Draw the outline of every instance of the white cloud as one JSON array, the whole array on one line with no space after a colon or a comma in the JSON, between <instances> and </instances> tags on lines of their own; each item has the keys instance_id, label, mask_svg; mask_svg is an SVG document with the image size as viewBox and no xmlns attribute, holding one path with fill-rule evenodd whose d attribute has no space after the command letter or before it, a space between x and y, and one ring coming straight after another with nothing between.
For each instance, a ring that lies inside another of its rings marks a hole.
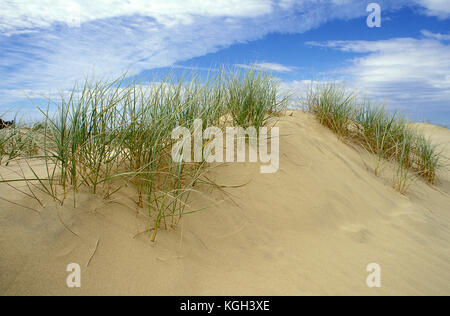
<instances>
[{"instance_id":1,"label":"white cloud","mask_svg":"<svg viewBox=\"0 0 450 316\"><path fill-rule=\"evenodd\" d=\"M428 37L426 38L431 38L436 39L442 41L449 41L450 39L450 34L448 34L434 33L427 30L422 30L421 32L423 36Z\"/></svg>"},{"instance_id":2,"label":"white cloud","mask_svg":"<svg viewBox=\"0 0 450 316\"><path fill-rule=\"evenodd\" d=\"M189 24L193 22L193 16L222 17L230 16L237 17L253 17L270 13L272 9L272 0L185 0L181 1L165 0L130 0L126 1L120 0L31 0L3 0L0 4L0 32L13 32L17 29L47 28L56 23L69 23L74 19L80 19L81 23L121 16L130 16L137 15L153 17L159 23L166 26L174 26L180 24Z\"/></svg>"},{"instance_id":3,"label":"white cloud","mask_svg":"<svg viewBox=\"0 0 450 316\"><path fill-rule=\"evenodd\" d=\"M332 20L365 17L367 2L357 0L166 0L0 0L0 77L5 78L0 85L0 111L3 104L14 102L14 96L26 91L31 95L45 91L51 94L60 89L67 89L87 75L106 76L117 76L127 71L131 76L153 68L170 66L182 61L212 53L234 44L259 39L270 33L302 33ZM383 10L398 8L410 2L405 0L382 0ZM263 63L260 65L275 72L289 72L290 67L273 63ZM427 7L427 14L431 14L440 7L430 0ZM78 19L81 27L67 27Z\"/></svg>"},{"instance_id":4,"label":"white cloud","mask_svg":"<svg viewBox=\"0 0 450 316\"><path fill-rule=\"evenodd\" d=\"M359 1L351 0L347 5L337 5L334 0L324 0L318 3L312 0L292 1L289 5L270 0L135 0L80 0L80 28L66 26L70 6L74 7L75 0L13 0L2 0L0 4L0 75L9 79L2 82L0 89L38 90L67 89L77 80L82 80L86 75L115 76L127 71L131 76L152 68L170 66L178 62L218 51L233 44L258 39L271 32L304 32L331 19L365 16L365 8ZM74 21L69 14L69 22ZM4 102L0 94L0 102Z\"/></svg>"},{"instance_id":5,"label":"white cloud","mask_svg":"<svg viewBox=\"0 0 450 316\"><path fill-rule=\"evenodd\" d=\"M341 74L346 78L351 86L379 100L385 98L394 107L412 110L420 115L426 116L431 107L436 115L444 114L448 117L450 113L450 46L435 39L398 38L389 40L373 41L334 41L323 43L309 43L313 45L324 46L343 51L363 54L363 56L353 59L350 67L341 70Z\"/></svg>"},{"instance_id":6,"label":"white cloud","mask_svg":"<svg viewBox=\"0 0 450 316\"><path fill-rule=\"evenodd\" d=\"M240 68L249 69L259 69L269 71L282 73L283 72L291 72L295 70L296 68L291 66L281 65L283 64L273 63L264 62L262 63L256 63L247 65L243 64L237 64L236 66Z\"/></svg>"},{"instance_id":7,"label":"white cloud","mask_svg":"<svg viewBox=\"0 0 450 316\"><path fill-rule=\"evenodd\" d=\"M425 13L430 16L436 16L440 18L445 19L450 17L450 1L448 0L415 0L415 2L425 8Z\"/></svg>"}]
</instances>

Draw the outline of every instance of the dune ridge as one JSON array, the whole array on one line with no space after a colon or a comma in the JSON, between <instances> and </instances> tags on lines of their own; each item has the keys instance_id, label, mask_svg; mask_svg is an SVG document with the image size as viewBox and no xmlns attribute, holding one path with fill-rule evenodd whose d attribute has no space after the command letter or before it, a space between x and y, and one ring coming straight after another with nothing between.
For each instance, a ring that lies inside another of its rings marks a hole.
<instances>
[{"instance_id":1,"label":"dune ridge","mask_svg":"<svg viewBox=\"0 0 450 316\"><path fill-rule=\"evenodd\" d=\"M211 170L207 176L224 187L220 190L203 189L205 194L195 194L191 197L194 208L208 205L209 209L184 217L177 230L161 230L155 243L151 244L148 219L140 214L127 195L127 189L123 190L112 200L107 202L90 194L79 193L77 209L66 203L63 207L47 202L39 215L18 205L3 203L0 212L0 295L327 295L450 295L450 174L446 169L440 172L438 182L434 188L418 178L406 195L399 194L391 186L392 166L386 164L378 177L373 174L375 158L363 150L342 142L330 131L319 124L311 114L295 111L280 120L280 170L275 174L260 174L258 165L248 163L220 165ZM450 130L421 123L420 128L444 148L444 157L450 157ZM82 268L82 289L69 289L66 285L68 263L78 263ZM382 287L375 289L366 286L366 266L377 262L382 268ZM0 194L21 205L30 205L30 200L2 183ZM0 167L3 175L15 167Z\"/></svg>"}]
</instances>

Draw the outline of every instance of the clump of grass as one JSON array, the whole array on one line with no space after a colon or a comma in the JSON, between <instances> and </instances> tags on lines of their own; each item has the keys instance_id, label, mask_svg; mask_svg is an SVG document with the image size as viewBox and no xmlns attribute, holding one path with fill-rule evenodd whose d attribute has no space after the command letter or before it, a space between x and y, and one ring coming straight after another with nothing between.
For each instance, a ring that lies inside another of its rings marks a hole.
<instances>
[{"instance_id":1,"label":"clump of grass","mask_svg":"<svg viewBox=\"0 0 450 316\"><path fill-rule=\"evenodd\" d=\"M9 149L7 148L10 146L10 142L13 136L13 133L8 129L2 129L4 130L0 130L0 165L1 165L4 158L7 157Z\"/></svg>"},{"instance_id":2,"label":"clump of grass","mask_svg":"<svg viewBox=\"0 0 450 316\"><path fill-rule=\"evenodd\" d=\"M417 175L429 183L435 184L442 157L431 140L418 131L411 128L409 122L402 116L395 112L391 113L384 106L374 105L366 100L360 101L356 93L348 92L342 87L334 84L317 84L308 89L306 101L306 108L317 117L320 123L333 131L340 136L351 140L355 140L371 153L377 156L377 163L374 171L377 176L384 161L392 161L397 163L398 168L393 180L395 189L404 194L410 186L413 175Z\"/></svg>"},{"instance_id":3,"label":"clump of grass","mask_svg":"<svg viewBox=\"0 0 450 316\"><path fill-rule=\"evenodd\" d=\"M278 83L269 75L263 72L257 73L252 70L244 74L227 73L223 71L210 75L206 81L202 81L194 74L189 81L172 75L147 85L123 77L112 81L87 81L80 87L76 87L68 94L62 94L60 100L49 105L58 110L54 115L48 110L40 109L44 119L37 124L22 138L8 134L0 134L0 150L7 148L9 152L3 150L10 160L23 155L27 148L26 141L32 139L37 140L36 158L42 160L45 166L45 176L28 166L34 178L23 178L30 188L38 188L58 203L64 204L70 193L76 206L77 192L83 188L109 199L124 186L134 186L136 190L136 207L146 210L147 215L155 220L150 240L155 241L159 228L175 227L184 215L196 211L187 210L190 196L207 170L204 163L172 162L171 150L173 146L172 131L180 125L193 130L195 119L202 119L204 127L214 126L225 129L227 122L223 117L232 117L235 125L260 127L266 125L271 118L282 110L288 100L278 91ZM0 181L8 184L22 179Z\"/></svg>"},{"instance_id":4,"label":"clump of grass","mask_svg":"<svg viewBox=\"0 0 450 316\"><path fill-rule=\"evenodd\" d=\"M356 96L353 92L349 92L342 86L334 84L312 84L307 90L307 96L306 109L314 114L322 125L326 126L340 136L348 136L350 131L350 124L353 120Z\"/></svg>"},{"instance_id":5,"label":"clump of grass","mask_svg":"<svg viewBox=\"0 0 450 316\"><path fill-rule=\"evenodd\" d=\"M431 140L423 135L418 135L415 142L416 146L416 162L417 169L421 177L425 179L431 184L435 184L436 179L437 175L437 171L442 167L441 160L441 153L438 149L437 145L433 144Z\"/></svg>"},{"instance_id":6,"label":"clump of grass","mask_svg":"<svg viewBox=\"0 0 450 316\"><path fill-rule=\"evenodd\" d=\"M38 150L38 146L37 142L36 137L32 130L23 127L19 127L18 124L14 124L13 126L0 130L0 166L4 161L7 166L10 161L16 158L21 157L29 157L37 154Z\"/></svg>"},{"instance_id":7,"label":"clump of grass","mask_svg":"<svg viewBox=\"0 0 450 316\"><path fill-rule=\"evenodd\" d=\"M407 129L406 120L401 116L396 113L391 114L384 106L377 106L366 102L356 110L354 119L355 131L352 136L358 140L362 145L366 149L377 156L377 165L375 169L375 174L378 175L381 164L385 160L395 160L398 153L398 148L403 139Z\"/></svg>"},{"instance_id":8,"label":"clump of grass","mask_svg":"<svg viewBox=\"0 0 450 316\"><path fill-rule=\"evenodd\" d=\"M407 192L414 179L410 169L409 168L404 166L403 164L399 163L397 167L396 173L394 174L393 181L393 188L399 192L399 193L404 194ZM407 143L402 143L400 149L402 154L406 154L407 149L406 151Z\"/></svg>"},{"instance_id":9,"label":"clump of grass","mask_svg":"<svg viewBox=\"0 0 450 316\"><path fill-rule=\"evenodd\" d=\"M232 116L234 124L245 128L252 126L259 130L260 127L266 125L269 120L274 117L279 115L287 107L289 96L280 94L280 82L276 80L269 74L263 71L257 71L253 69L243 73L237 70L227 82L226 91L226 108Z\"/></svg>"},{"instance_id":10,"label":"clump of grass","mask_svg":"<svg viewBox=\"0 0 450 316\"><path fill-rule=\"evenodd\" d=\"M413 167L411 158L413 154L416 135L415 136L414 132L405 125L403 130L403 134L398 135L397 143L395 145L395 152L393 156L397 163L397 170L393 180L393 186L396 190L402 194L406 193L414 179L412 175L412 171Z\"/></svg>"}]
</instances>

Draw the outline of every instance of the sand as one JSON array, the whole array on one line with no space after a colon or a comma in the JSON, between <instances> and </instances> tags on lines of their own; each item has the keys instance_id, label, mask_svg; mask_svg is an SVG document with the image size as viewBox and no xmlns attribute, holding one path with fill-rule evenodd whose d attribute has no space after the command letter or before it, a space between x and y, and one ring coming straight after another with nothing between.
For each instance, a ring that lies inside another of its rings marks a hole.
<instances>
[{"instance_id":1,"label":"sand","mask_svg":"<svg viewBox=\"0 0 450 316\"><path fill-rule=\"evenodd\" d=\"M335 135L318 124L310 114L294 112L280 121L280 170L275 174L260 174L258 164L229 164L216 167L208 176L219 184L231 186L250 182L246 186L212 191L206 190L193 196L193 207L210 206L206 210L185 217L177 230L160 231L156 243L150 242L148 232L135 236L149 227L148 220L137 211L126 189L109 202L88 194L79 194L76 210L69 202L62 208L47 200L45 208L6 185L0 183L0 197L37 209L41 214L0 200L0 295L450 295L450 171L441 171L439 183L433 187L420 180L415 181L406 196L396 192L391 186L392 170L387 164L379 178L374 175L374 160L372 156L339 140ZM421 128L443 146L446 156L450 158L450 130L420 123ZM68 289L66 266L76 262L82 267L82 283L79 289ZM382 287L368 288L366 266L371 263L380 264ZM1 166L0 173L6 177L11 171L12 165L8 170Z\"/></svg>"}]
</instances>

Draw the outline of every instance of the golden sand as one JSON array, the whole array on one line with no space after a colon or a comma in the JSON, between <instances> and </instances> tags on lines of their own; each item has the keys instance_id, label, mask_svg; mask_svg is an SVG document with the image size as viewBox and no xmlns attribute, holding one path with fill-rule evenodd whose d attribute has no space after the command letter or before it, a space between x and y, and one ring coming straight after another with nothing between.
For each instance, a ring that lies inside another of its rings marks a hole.
<instances>
[{"instance_id":1,"label":"golden sand","mask_svg":"<svg viewBox=\"0 0 450 316\"><path fill-rule=\"evenodd\" d=\"M429 186L421 180L415 181L406 195L401 195L391 187L393 170L386 164L380 177L374 175L374 157L339 140L334 134L318 124L311 115L296 112L280 121L280 170L275 174L260 174L258 164L233 164L218 166L208 176L220 185L233 186L250 182L242 187L232 187L196 194L192 198L195 207L211 206L204 211L186 216L176 230L160 231L156 243L150 243L148 232L136 235L151 226L145 216L138 214L134 203L125 189L108 202L88 194L79 194L77 209L68 202L62 208L47 200L45 208L38 207L35 202L4 184L0 184L0 196L19 204L36 208L40 214L16 205L0 201L0 295L290 295L450 295L450 171L441 171L437 186ZM446 157L450 157L450 130L423 124L424 131L444 147ZM66 284L66 266L75 262L83 268L81 289L69 289ZM366 266L371 263L381 265L382 288L368 288ZM11 168L0 167L3 176L11 172Z\"/></svg>"}]
</instances>

